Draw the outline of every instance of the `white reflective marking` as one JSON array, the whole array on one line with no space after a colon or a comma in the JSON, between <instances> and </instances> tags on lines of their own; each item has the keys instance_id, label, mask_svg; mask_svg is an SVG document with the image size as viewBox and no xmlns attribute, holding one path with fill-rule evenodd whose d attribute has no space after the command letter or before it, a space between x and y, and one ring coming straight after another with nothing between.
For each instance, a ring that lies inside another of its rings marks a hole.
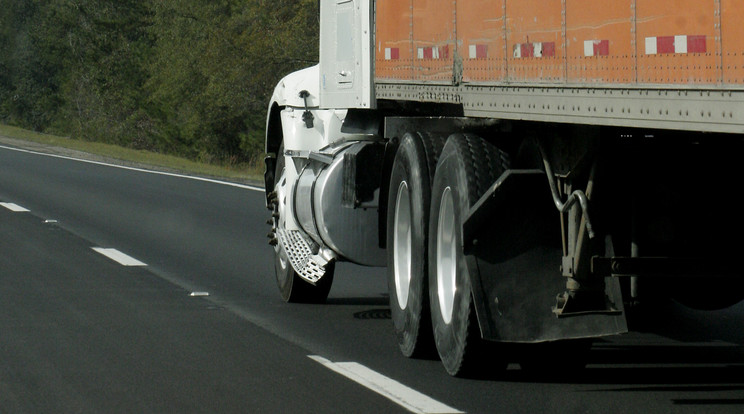
<instances>
[{"instance_id":1,"label":"white reflective marking","mask_svg":"<svg viewBox=\"0 0 744 414\"><path fill-rule=\"evenodd\" d=\"M255 191L263 192L265 189L255 186L245 185L224 181L180 174L156 171L101 162L88 160L65 156L58 155L39 152L0 145L0 148L3 149L31 154L81 162L97 165L110 167L133 171L160 175L187 179L224 185Z\"/></svg>"},{"instance_id":2,"label":"white reflective marking","mask_svg":"<svg viewBox=\"0 0 744 414\"><path fill-rule=\"evenodd\" d=\"M533 56L536 57L542 57L543 48L542 43L543 42L535 42L537 43L533 43Z\"/></svg>"},{"instance_id":3,"label":"white reflective marking","mask_svg":"<svg viewBox=\"0 0 744 414\"><path fill-rule=\"evenodd\" d=\"M463 412L439 402L390 378L384 376L360 364L353 362L334 363L320 356L310 355L308 357L323 365L329 369L348 378L369 389L383 396L414 413L431 414L458 414Z\"/></svg>"},{"instance_id":4,"label":"white reflective marking","mask_svg":"<svg viewBox=\"0 0 744 414\"><path fill-rule=\"evenodd\" d=\"M646 54L652 55L656 55L657 53L657 38L655 37L646 37L645 40L645 46Z\"/></svg>"},{"instance_id":5,"label":"white reflective marking","mask_svg":"<svg viewBox=\"0 0 744 414\"><path fill-rule=\"evenodd\" d=\"M590 57L594 56L594 40L585 40L584 43L584 56L586 57Z\"/></svg>"},{"instance_id":6,"label":"white reflective marking","mask_svg":"<svg viewBox=\"0 0 744 414\"><path fill-rule=\"evenodd\" d=\"M513 57L516 59L521 58L521 45L519 44L515 44L513 48Z\"/></svg>"},{"instance_id":7,"label":"white reflective marking","mask_svg":"<svg viewBox=\"0 0 744 414\"><path fill-rule=\"evenodd\" d=\"M674 43L675 49L675 53L684 54L688 53L688 40L686 35L678 35L676 36L675 37Z\"/></svg>"},{"instance_id":8,"label":"white reflective marking","mask_svg":"<svg viewBox=\"0 0 744 414\"><path fill-rule=\"evenodd\" d=\"M190 292L189 296L194 297L205 297L209 296L209 292L194 291L196 292Z\"/></svg>"},{"instance_id":9,"label":"white reflective marking","mask_svg":"<svg viewBox=\"0 0 744 414\"><path fill-rule=\"evenodd\" d=\"M123 253L115 249L109 248L92 247L93 250L120 264L124 266L147 266L146 264Z\"/></svg>"},{"instance_id":10,"label":"white reflective marking","mask_svg":"<svg viewBox=\"0 0 744 414\"><path fill-rule=\"evenodd\" d=\"M0 206L4 207L9 210L15 212L29 212L30 210L13 203L8 203L2 202L4 203L0 203Z\"/></svg>"}]
</instances>

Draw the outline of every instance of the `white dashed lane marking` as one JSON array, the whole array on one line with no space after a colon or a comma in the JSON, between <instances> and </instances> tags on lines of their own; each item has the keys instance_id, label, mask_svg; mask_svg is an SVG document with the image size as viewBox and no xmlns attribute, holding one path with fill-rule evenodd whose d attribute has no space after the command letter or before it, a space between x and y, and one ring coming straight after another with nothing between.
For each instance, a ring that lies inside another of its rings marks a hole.
<instances>
[{"instance_id":1,"label":"white dashed lane marking","mask_svg":"<svg viewBox=\"0 0 744 414\"><path fill-rule=\"evenodd\" d=\"M93 250L106 257L124 266L147 266L147 264L123 253L115 249L109 248L92 247ZM31 211L17 204L8 202L0 202L0 206L5 208L13 212L29 212ZM57 223L57 220L45 220L44 223Z\"/></svg>"},{"instance_id":2,"label":"white dashed lane marking","mask_svg":"<svg viewBox=\"0 0 744 414\"><path fill-rule=\"evenodd\" d=\"M1 204L0 202L0 206L4 207L9 210L15 212L29 212L29 210L14 203L12 203L2 202Z\"/></svg>"},{"instance_id":3,"label":"white dashed lane marking","mask_svg":"<svg viewBox=\"0 0 744 414\"><path fill-rule=\"evenodd\" d=\"M344 362L334 363L320 356L310 355L308 357L330 369L387 398L413 413L430 414L438 413L443 414L459 414L463 412L439 402L417 391L360 364L355 362Z\"/></svg>"},{"instance_id":4,"label":"white dashed lane marking","mask_svg":"<svg viewBox=\"0 0 744 414\"><path fill-rule=\"evenodd\" d=\"M109 248L92 247L93 250L118 263L124 266L147 266L147 264L142 262L123 253L115 249Z\"/></svg>"}]
</instances>

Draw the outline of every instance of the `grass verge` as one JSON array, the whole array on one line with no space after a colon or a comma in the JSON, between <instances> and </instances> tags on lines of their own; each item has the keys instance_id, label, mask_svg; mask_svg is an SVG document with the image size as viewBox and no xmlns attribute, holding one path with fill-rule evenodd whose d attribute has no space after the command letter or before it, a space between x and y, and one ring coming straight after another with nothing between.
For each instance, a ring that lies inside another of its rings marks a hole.
<instances>
[{"instance_id":1,"label":"grass verge","mask_svg":"<svg viewBox=\"0 0 744 414\"><path fill-rule=\"evenodd\" d=\"M175 156L156 153L149 151L129 149L115 145L77 140L63 137L35 132L16 127L0 124L0 136L24 143L36 144L31 149L44 150L44 152L57 152L61 149L68 150L140 167L145 168L159 169L193 175L218 178L246 183L259 184L263 183L262 172L259 167L253 167L246 165L230 166L202 163Z\"/></svg>"}]
</instances>

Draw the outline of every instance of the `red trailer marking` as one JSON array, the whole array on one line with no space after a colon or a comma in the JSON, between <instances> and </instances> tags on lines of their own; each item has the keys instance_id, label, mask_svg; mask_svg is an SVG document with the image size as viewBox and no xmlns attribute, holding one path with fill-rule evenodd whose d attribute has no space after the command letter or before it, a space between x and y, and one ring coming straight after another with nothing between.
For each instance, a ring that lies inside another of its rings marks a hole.
<instances>
[{"instance_id":1,"label":"red trailer marking","mask_svg":"<svg viewBox=\"0 0 744 414\"><path fill-rule=\"evenodd\" d=\"M469 59L484 59L488 57L488 45L482 44L470 44L469 47Z\"/></svg>"},{"instance_id":2,"label":"red trailer marking","mask_svg":"<svg viewBox=\"0 0 744 414\"><path fill-rule=\"evenodd\" d=\"M417 55L419 59L423 59L444 60L449 59L449 45L433 47L419 47Z\"/></svg>"},{"instance_id":3,"label":"red trailer marking","mask_svg":"<svg viewBox=\"0 0 744 414\"><path fill-rule=\"evenodd\" d=\"M706 36L702 35L696 35L694 36L687 36L687 49L688 53L707 53Z\"/></svg>"},{"instance_id":4,"label":"red trailer marking","mask_svg":"<svg viewBox=\"0 0 744 414\"><path fill-rule=\"evenodd\" d=\"M609 40L586 40L584 43L584 57L603 56L609 56Z\"/></svg>"},{"instance_id":5,"label":"red trailer marking","mask_svg":"<svg viewBox=\"0 0 744 414\"><path fill-rule=\"evenodd\" d=\"M385 60L398 60L400 57L400 53L399 48L385 48Z\"/></svg>"},{"instance_id":6,"label":"red trailer marking","mask_svg":"<svg viewBox=\"0 0 744 414\"><path fill-rule=\"evenodd\" d=\"M696 35L692 36L682 35L677 36L648 37L645 40L646 55L667 54L707 53L706 35Z\"/></svg>"},{"instance_id":7,"label":"red trailer marking","mask_svg":"<svg viewBox=\"0 0 744 414\"><path fill-rule=\"evenodd\" d=\"M513 57L518 59L521 58L527 58L534 57L538 58L543 57L554 57L556 49L555 46L555 42L536 42L534 43L529 43L515 44L513 50Z\"/></svg>"}]
</instances>

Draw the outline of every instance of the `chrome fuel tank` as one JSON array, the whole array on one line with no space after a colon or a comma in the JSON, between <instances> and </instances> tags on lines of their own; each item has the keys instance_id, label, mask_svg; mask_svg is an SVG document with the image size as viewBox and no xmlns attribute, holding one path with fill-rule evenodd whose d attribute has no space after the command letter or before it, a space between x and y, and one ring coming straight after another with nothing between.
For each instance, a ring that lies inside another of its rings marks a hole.
<instances>
[{"instance_id":1,"label":"chrome fuel tank","mask_svg":"<svg viewBox=\"0 0 744 414\"><path fill-rule=\"evenodd\" d=\"M374 202L365 204L365 208L344 206L344 187L349 185L348 163L344 163L345 155L369 143L365 142L357 142L332 155L324 154L320 157L309 156L301 170L294 189L293 206L295 217L301 228L317 243L329 247L344 259L358 264L372 266L384 266L386 262L385 251L378 246L378 211Z\"/></svg>"}]
</instances>

